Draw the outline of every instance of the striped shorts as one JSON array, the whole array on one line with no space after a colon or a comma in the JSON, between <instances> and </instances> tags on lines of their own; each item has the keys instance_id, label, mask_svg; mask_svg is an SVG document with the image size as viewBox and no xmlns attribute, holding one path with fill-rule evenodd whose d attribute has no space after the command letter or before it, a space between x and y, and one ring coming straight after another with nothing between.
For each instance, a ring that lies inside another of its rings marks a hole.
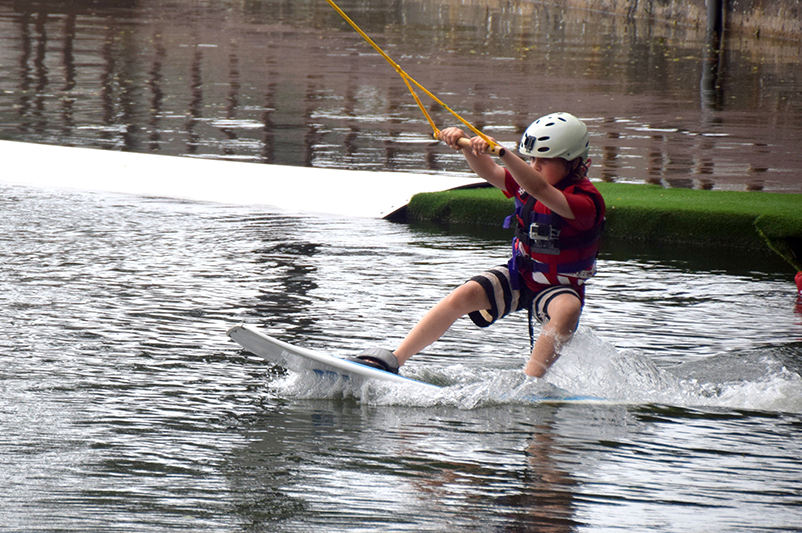
<instances>
[{"instance_id":1,"label":"striped shorts","mask_svg":"<svg viewBox=\"0 0 802 533\"><path fill-rule=\"evenodd\" d=\"M527 308L539 322L544 323L549 321L548 306L552 299L561 294L572 294L582 301L584 295L579 293L574 287L567 285L543 285L536 291L527 286L523 280L519 280L520 289L513 289L510 279L510 272L507 265L502 265L470 279L482 285L491 305L490 309L472 312L468 315L478 327L488 327L500 318L504 317L511 313Z\"/></svg>"}]
</instances>

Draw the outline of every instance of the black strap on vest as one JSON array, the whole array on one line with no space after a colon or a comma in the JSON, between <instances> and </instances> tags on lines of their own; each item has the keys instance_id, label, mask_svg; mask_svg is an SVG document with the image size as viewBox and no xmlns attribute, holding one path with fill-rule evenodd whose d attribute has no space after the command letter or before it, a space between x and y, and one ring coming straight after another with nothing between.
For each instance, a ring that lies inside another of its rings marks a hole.
<instances>
[{"instance_id":1,"label":"black strap on vest","mask_svg":"<svg viewBox=\"0 0 802 533\"><path fill-rule=\"evenodd\" d=\"M544 228L535 228L542 238L536 240L532 238L532 220L534 212L534 206L537 201L533 196L529 195L520 212L520 217L515 228L515 236L535 253L559 254L560 251L587 247L599 239L603 232L605 224L604 218L592 229L573 236L560 236L560 229L563 224L563 218L557 214L552 212L550 216L552 220L551 224ZM555 246L544 249L543 243L553 242ZM597 213L600 211L600 206L596 205ZM590 198L596 203L595 197Z\"/></svg>"}]
</instances>

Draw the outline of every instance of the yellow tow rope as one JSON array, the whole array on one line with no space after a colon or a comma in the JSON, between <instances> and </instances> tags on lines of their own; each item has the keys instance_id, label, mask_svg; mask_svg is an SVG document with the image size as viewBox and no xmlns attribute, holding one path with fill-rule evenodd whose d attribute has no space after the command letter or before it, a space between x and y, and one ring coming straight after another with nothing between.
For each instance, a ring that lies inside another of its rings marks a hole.
<instances>
[{"instance_id":1,"label":"yellow tow rope","mask_svg":"<svg viewBox=\"0 0 802 533\"><path fill-rule=\"evenodd\" d=\"M500 146L459 115L438 98L410 76L393 60L362 30L335 4L333 0L326 0L332 8L340 14L343 19L351 25L353 29L361 35L390 65L392 65L404 81L407 87L432 128L434 133L434 137L439 140L440 131L429 114L426 110L412 86L413 84L453 115L474 133L486 141L491 147L491 151L496 151Z\"/></svg>"}]
</instances>

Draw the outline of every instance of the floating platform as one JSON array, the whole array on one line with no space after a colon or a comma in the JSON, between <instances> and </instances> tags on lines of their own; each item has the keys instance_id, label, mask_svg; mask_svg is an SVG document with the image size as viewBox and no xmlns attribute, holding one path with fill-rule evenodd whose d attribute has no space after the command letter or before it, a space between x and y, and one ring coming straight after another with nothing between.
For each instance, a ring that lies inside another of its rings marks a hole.
<instances>
[{"instance_id":1,"label":"floating platform","mask_svg":"<svg viewBox=\"0 0 802 533\"><path fill-rule=\"evenodd\" d=\"M5 141L0 141L0 153L6 170L0 178L3 183L40 187L97 191L239 205L265 205L284 211L329 214L353 217L384 218L403 208L415 194L476 186L484 181L462 177L395 172L381 172L274 165L178 156L171 156Z\"/></svg>"}]
</instances>

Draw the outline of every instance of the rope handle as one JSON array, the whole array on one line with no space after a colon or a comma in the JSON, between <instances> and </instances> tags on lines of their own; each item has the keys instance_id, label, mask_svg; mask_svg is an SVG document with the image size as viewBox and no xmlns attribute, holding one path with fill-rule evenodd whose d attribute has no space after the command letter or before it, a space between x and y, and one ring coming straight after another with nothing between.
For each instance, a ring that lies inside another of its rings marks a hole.
<instances>
[{"instance_id":1,"label":"rope handle","mask_svg":"<svg viewBox=\"0 0 802 533\"><path fill-rule=\"evenodd\" d=\"M496 153L503 148L496 143L459 115L433 94L410 76L393 60L363 31L335 4L333 0L326 0L328 4L388 62L397 72L401 76L420 109L426 118L433 130L434 138L439 139L439 135L440 131L418 97L412 86L413 84L449 112L474 133L486 141L490 146L489 152Z\"/></svg>"},{"instance_id":2,"label":"rope handle","mask_svg":"<svg viewBox=\"0 0 802 533\"><path fill-rule=\"evenodd\" d=\"M505 148L497 143L491 143L487 151L488 152L498 155L504 155L500 152ZM457 142L458 146L462 148L471 148L471 144L470 139L465 137L461 137Z\"/></svg>"}]
</instances>

